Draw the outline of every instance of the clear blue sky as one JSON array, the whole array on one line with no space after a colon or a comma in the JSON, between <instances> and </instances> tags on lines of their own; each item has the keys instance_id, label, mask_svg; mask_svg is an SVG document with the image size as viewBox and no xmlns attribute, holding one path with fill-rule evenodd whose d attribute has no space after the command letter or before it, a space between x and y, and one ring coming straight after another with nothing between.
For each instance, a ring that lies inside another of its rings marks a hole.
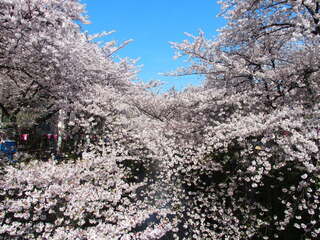
<instances>
[{"instance_id":1,"label":"clear blue sky","mask_svg":"<svg viewBox=\"0 0 320 240\"><path fill-rule=\"evenodd\" d=\"M170 72L185 64L182 60L173 60L174 51L168 42L180 42L187 38L184 34L184 32L195 34L201 29L206 33L206 37L212 37L217 34L216 30L222 27L225 23L224 19L216 17L221 7L213 0L81 0L87 7L87 14L91 23L83 28L90 33L95 33L113 30L117 31L106 39L121 42L130 39L135 40L117 54L122 57L140 58L139 65L144 65L138 77L143 81L158 80L166 82L165 89L175 86L178 91L189 85L199 85L201 81L201 77L197 76L181 77L168 77L159 75L158 73Z\"/></svg>"}]
</instances>

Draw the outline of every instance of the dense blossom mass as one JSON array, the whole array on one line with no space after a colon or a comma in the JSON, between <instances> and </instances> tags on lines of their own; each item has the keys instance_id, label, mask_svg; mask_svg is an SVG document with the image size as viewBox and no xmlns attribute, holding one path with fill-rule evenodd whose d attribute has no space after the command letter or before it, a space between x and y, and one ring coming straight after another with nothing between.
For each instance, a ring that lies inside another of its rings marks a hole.
<instances>
[{"instance_id":1,"label":"dense blossom mass","mask_svg":"<svg viewBox=\"0 0 320 240\"><path fill-rule=\"evenodd\" d=\"M228 239L237 240L276 239L320 239L320 151L320 93L320 2L316 0L245 0L241 1L225 0L220 1L227 24L215 39L207 39L203 32L180 43L171 43L178 57L188 57L190 66L176 70L175 75L200 74L205 76L204 86L189 88L179 93L173 90L160 95L148 90L158 83L139 84L135 82L137 69L132 60L116 58L116 51L128 44L117 45L111 41L103 45L94 40L104 34L92 36L82 32L78 22L87 23L83 5L75 0L1 0L0 5L0 106L3 116L9 119L15 129L33 129L43 122L55 120L64 125L61 134L81 135L73 145L68 146L68 151L77 157L58 160L41 161L33 156L14 165L2 164L0 171L0 239L110 239Z\"/></svg>"}]
</instances>

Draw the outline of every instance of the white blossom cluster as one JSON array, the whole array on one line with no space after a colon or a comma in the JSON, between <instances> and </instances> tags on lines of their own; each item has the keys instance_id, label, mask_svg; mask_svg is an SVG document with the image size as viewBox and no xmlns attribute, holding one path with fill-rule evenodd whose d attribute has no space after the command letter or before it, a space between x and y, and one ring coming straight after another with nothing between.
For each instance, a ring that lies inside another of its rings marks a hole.
<instances>
[{"instance_id":1,"label":"white blossom cluster","mask_svg":"<svg viewBox=\"0 0 320 240\"><path fill-rule=\"evenodd\" d=\"M167 206L176 213L173 222L177 222L176 239L284 239L288 236L292 237L301 236L311 239L317 239L319 235L319 168L318 164L319 154L319 105L315 105L312 110L284 108L269 113L251 114L259 100L251 97L251 102L245 104L241 102L249 96L227 98L222 94L208 94L206 99L197 92L192 99L196 101L215 101L215 106L200 104L191 111L190 121L186 123L187 115L182 116L179 122L171 120L163 129L163 133L157 145L162 160L159 165L161 178L157 189L161 189L162 196L170 200ZM175 111L177 116L187 108L189 101L184 104L182 99ZM237 110L245 107L253 110L246 113ZM226 110L233 104L233 109L231 113ZM193 95L189 92L180 95ZM168 129L173 133L168 135Z\"/></svg>"},{"instance_id":2,"label":"white blossom cluster","mask_svg":"<svg viewBox=\"0 0 320 240\"><path fill-rule=\"evenodd\" d=\"M118 167L117 162L121 162L121 158L110 154L99 157L90 153L86 153L82 160L75 163L69 163L57 164L51 161L47 162L35 162L26 166L20 165L21 169L10 167L6 167L6 173L1 180L1 214L0 218L1 226L0 235L6 239L78 239L157 239L172 228L165 218L167 211L154 208L136 194L138 188L145 188L145 182L135 183L130 183L126 180L129 173L123 168ZM138 233L134 230L150 219L157 214L158 224L151 220L147 229Z\"/></svg>"}]
</instances>

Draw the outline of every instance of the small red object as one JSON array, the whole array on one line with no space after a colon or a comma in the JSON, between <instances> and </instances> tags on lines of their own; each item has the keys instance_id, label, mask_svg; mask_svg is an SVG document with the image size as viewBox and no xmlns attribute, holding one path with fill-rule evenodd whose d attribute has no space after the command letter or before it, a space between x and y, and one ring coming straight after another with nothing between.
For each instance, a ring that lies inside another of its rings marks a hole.
<instances>
[{"instance_id":1,"label":"small red object","mask_svg":"<svg viewBox=\"0 0 320 240\"><path fill-rule=\"evenodd\" d=\"M290 132L286 131L283 132L283 133L285 136L289 136Z\"/></svg>"},{"instance_id":2,"label":"small red object","mask_svg":"<svg viewBox=\"0 0 320 240\"><path fill-rule=\"evenodd\" d=\"M21 134L20 137L21 140L25 141L29 140L28 139L29 134Z\"/></svg>"},{"instance_id":3,"label":"small red object","mask_svg":"<svg viewBox=\"0 0 320 240\"><path fill-rule=\"evenodd\" d=\"M58 139L58 135L56 134L54 134L53 137L56 142Z\"/></svg>"},{"instance_id":4,"label":"small red object","mask_svg":"<svg viewBox=\"0 0 320 240\"><path fill-rule=\"evenodd\" d=\"M50 140L52 136L52 134L46 134L48 140Z\"/></svg>"},{"instance_id":5,"label":"small red object","mask_svg":"<svg viewBox=\"0 0 320 240\"><path fill-rule=\"evenodd\" d=\"M90 138L93 140L97 140L97 136L95 135L94 135Z\"/></svg>"}]
</instances>

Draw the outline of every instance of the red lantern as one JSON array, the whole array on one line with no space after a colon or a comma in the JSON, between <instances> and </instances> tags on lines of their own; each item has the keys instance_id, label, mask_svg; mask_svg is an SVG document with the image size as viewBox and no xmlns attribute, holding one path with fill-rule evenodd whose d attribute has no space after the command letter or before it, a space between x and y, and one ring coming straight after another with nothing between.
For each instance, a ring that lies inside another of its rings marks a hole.
<instances>
[{"instance_id":1,"label":"red lantern","mask_svg":"<svg viewBox=\"0 0 320 240\"><path fill-rule=\"evenodd\" d=\"M22 141L27 141L28 139L29 134L22 134L21 133L20 138Z\"/></svg>"}]
</instances>

